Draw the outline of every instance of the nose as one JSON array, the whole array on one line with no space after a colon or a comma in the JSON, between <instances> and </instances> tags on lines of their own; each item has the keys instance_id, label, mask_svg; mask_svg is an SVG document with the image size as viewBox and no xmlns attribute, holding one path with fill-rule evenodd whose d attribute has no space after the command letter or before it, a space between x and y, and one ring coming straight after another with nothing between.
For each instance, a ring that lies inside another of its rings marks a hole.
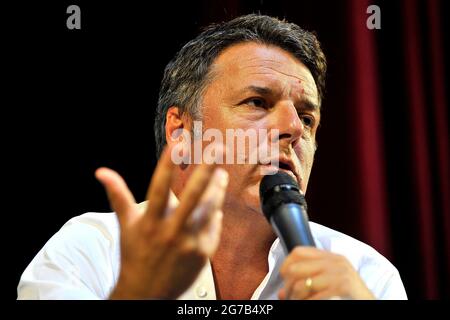
<instances>
[{"instance_id":1,"label":"nose","mask_svg":"<svg viewBox=\"0 0 450 320\"><path fill-rule=\"evenodd\" d=\"M293 148L297 144L299 140L303 133L304 128L302 122L294 105L290 102L284 102L275 107L272 114L273 118L271 120L272 123L271 128L279 130L278 138L281 144L284 142L288 145L292 144ZM272 137L273 140L276 137Z\"/></svg>"}]
</instances>

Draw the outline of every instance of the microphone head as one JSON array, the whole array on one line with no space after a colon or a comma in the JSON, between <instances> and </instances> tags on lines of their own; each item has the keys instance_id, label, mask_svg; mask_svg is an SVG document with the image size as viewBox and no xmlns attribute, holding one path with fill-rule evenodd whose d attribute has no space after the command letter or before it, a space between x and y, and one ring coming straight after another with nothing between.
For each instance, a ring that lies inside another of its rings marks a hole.
<instances>
[{"instance_id":1,"label":"microphone head","mask_svg":"<svg viewBox=\"0 0 450 320\"><path fill-rule=\"evenodd\" d=\"M306 207L306 202L304 197L300 192L299 186L293 177L287 173L279 170L275 175L265 175L261 181L259 190L261 207L264 214L269 221L275 208L282 204L289 203L296 203Z\"/></svg>"},{"instance_id":2,"label":"microphone head","mask_svg":"<svg viewBox=\"0 0 450 320\"><path fill-rule=\"evenodd\" d=\"M289 185L298 190L299 190L298 184L297 183L293 177L287 173L282 171L279 171L275 174L269 175L265 175L262 180L260 184L260 197L262 198L267 191L278 185Z\"/></svg>"}]
</instances>

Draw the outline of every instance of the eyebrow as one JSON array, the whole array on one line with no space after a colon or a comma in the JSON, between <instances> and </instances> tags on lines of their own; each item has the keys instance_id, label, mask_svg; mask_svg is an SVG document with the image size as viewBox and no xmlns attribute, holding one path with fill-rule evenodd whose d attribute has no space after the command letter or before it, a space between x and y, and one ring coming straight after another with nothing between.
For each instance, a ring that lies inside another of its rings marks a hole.
<instances>
[{"instance_id":1,"label":"eyebrow","mask_svg":"<svg viewBox=\"0 0 450 320\"><path fill-rule=\"evenodd\" d=\"M254 92L258 94L265 95L272 95L274 94L273 90L267 87L263 87L251 85L242 90L243 93L250 91Z\"/></svg>"},{"instance_id":2,"label":"eyebrow","mask_svg":"<svg viewBox=\"0 0 450 320\"><path fill-rule=\"evenodd\" d=\"M308 110L309 111L320 111L320 105L317 104L311 101L310 99L306 98L307 99L302 99L302 107Z\"/></svg>"},{"instance_id":3,"label":"eyebrow","mask_svg":"<svg viewBox=\"0 0 450 320\"><path fill-rule=\"evenodd\" d=\"M243 93L250 91L262 95L274 95L274 91L271 88L267 87L263 87L252 85L250 85L243 89L242 92ZM312 101L308 98L303 98L301 102L302 108L304 108L310 111L320 111L320 105L317 104Z\"/></svg>"}]
</instances>

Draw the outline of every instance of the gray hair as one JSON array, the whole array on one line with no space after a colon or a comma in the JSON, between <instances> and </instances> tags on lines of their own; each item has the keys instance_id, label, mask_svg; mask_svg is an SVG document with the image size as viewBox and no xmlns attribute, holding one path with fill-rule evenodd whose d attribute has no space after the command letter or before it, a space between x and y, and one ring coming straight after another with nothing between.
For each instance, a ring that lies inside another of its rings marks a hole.
<instances>
[{"instance_id":1,"label":"gray hair","mask_svg":"<svg viewBox=\"0 0 450 320\"><path fill-rule=\"evenodd\" d=\"M302 62L310 71L315 81L319 95L319 102L322 101L325 88L325 78L327 65L325 56L316 37L313 33L304 30L295 24L280 20L272 17L256 14L249 14L223 23L210 25L194 39L185 44L165 68L160 90L154 125L157 153L158 158L166 143L165 133L166 116L168 109L173 106L177 106L180 111L180 116L186 113L193 120L201 120L201 108L203 93L213 77L210 66L223 50L235 44L246 42L253 42L270 45L274 45L283 49L292 54Z\"/></svg>"}]
</instances>

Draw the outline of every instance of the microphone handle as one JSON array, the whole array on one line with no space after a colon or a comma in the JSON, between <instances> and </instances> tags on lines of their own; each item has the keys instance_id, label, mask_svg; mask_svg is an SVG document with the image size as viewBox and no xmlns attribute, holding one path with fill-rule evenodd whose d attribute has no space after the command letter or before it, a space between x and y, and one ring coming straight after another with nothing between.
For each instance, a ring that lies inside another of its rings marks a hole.
<instances>
[{"instance_id":1,"label":"microphone handle","mask_svg":"<svg viewBox=\"0 0 450 320\"><path fill-rule=\"evenodd\" d=\"M291 252L293 248L300 245L303 246L316 246L310 230L306 211L301 205L294 203L289 203L285 204L281 204L271 216L271 223L281 241L285 251L287 253Z\"/></svg>"}]
</instances>

